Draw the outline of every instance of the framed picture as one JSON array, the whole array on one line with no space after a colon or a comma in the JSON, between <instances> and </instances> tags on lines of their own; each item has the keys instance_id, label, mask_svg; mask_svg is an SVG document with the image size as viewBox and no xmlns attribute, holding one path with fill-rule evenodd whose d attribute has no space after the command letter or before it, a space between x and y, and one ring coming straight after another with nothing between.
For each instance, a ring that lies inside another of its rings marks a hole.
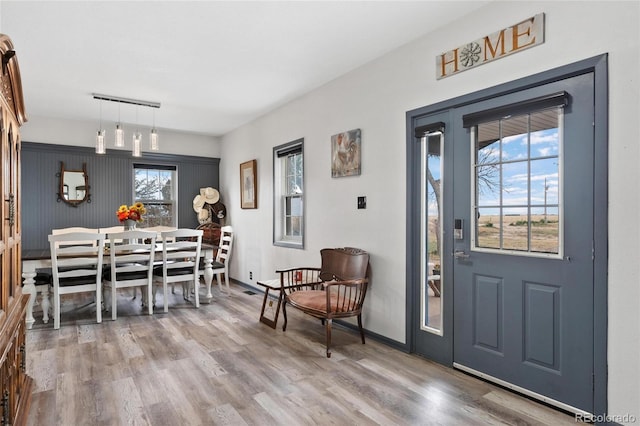
<instances>
[{"instance_id":1,"label":"framed picture","mask_svg":"<svg viewBox=\"0 0 640 426\"><path fill-rule=\"evenodd\" d=\"M336 134L331 137L332 173L332 177L340 177L357 175L361 174L361 129L356 129Z\"/></svg>"},{"instance_id":2,"label":"framed picture","mask_svg":"<svg viewBox=\"0 0 640 426\"><path fill-rule=\"evenodd\" d=\"M251 160L240 164L240 168L241 208L246 209L253 209L257 208L257 180L256 176L257 162L256 160Z\"/></svg>"}]
</instances>

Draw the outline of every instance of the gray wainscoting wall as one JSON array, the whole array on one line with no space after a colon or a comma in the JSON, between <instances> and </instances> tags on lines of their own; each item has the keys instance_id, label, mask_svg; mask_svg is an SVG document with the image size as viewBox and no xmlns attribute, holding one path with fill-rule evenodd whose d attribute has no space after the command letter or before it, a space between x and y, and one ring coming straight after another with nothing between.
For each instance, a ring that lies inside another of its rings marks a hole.
<instances>
[{"instance_id":1,"label":"gray wainscoting wall","mask_svg":"<svg viewBox=\"0 0 640 426\"><path fill-rule=\"evenodd\" d=\"M193 228L198 226L197 216L193 210L192 203L200 188L210 186L219 190L219 158L200 157L151 153L143 153L143 157L133 158L130 151L108 150L106 154L98 155L93 148L23 142L21 158L22 174L21 180L22 226L22 250L49 248L47 238L52 229L74 226L95 228L119 225L115 212L120 205L133 203L133 164L167 165L176 166L178 179L178 227ZM60 163L65 163L66 170L81 170L84 162L86 166L91 197L91 203L84 202L75 207L58 200Z\"/></svg>"}]
</instances>

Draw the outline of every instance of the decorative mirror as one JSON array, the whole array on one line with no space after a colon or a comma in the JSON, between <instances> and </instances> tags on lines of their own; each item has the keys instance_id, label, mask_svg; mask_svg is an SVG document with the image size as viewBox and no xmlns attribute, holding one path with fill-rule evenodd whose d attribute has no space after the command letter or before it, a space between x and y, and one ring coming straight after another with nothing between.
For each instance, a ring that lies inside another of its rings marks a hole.
<instances>
[{"instance_id":1,"label":"decorative mirror","mask_svg":"<svg viewBox=\"0 0 640 426\"><path fill-rule=\"evenodd\" d=\"M91 202L88 181L88 176L86 170L86 163L83 163L82 170L65 170L64 162L61 162L61 169L58 175L60 184L57 201L63 201L75 207L79 204L85 201L89 203Z\"/></svg>"}]
</instances>

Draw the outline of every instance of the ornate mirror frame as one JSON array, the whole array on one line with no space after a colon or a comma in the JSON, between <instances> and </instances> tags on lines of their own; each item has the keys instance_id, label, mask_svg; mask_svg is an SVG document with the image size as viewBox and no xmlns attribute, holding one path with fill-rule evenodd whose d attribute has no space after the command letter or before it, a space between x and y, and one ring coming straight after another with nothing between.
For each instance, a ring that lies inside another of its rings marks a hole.
<instances>
[{"instance_id":1,"label":"ornate mirror frame","mask_svg":"<svg viewBox=\"0 0 640 426\"><path fill-rule=\"evenodd\" d=\"M90 187L88 183L88 176L86 168L86 163L83 163L82 170L71 170L65 169L64 161L60 163L60 171L57 175L59 178L59 189L57 201L58 202L62 201L76 208L81 203L85 201L89 204L91 202ZM71 183L70 179L65 179L66 173L68 178L69 178L75 174L81 174L80 182L84 181L84 185L77 185L73 187L74 197L71 196L69 183Z\"/></svg>"}]
</instances>

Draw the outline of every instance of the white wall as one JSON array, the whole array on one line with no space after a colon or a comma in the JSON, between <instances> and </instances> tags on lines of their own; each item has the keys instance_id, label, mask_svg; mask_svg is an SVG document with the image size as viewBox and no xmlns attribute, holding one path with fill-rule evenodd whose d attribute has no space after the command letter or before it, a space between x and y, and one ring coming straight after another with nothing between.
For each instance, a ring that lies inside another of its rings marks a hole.
<instances>
[{"instance_id":1,"label":"white wall","mask_svg":"<svg viewBox=\"0 0 640 426\"><path fill-rule=\"evenodd\" d=\"M66 145L95 147L95 137L97 130L97 122L67 120L27 115L28 120L21 129L22 141ZM159 137L160 153L199 156L215 158L220 157L220 141L217 137L158 129ZM115 123L103 122L103 127L106 131L106 141L107 149L114 149L114 137ZM123 128L125 132L125 149L131 151L133 127L125 124ZM140 128L139 130L142 134L142 153L148 151L148 128Z\"/></svg>"},{"instance_id":2,"label":"white wall","mask_svg":"<svg viewBox=\"0 0 640 426\"><path fill-rule=\"evenodd\" d=\"M405 194L406 188L405 111L431 104L604 53L609 53L610 91L609 250L608 397L610 414L632 413L640 420L640 263L635 258L640 251L640 224L633 216L637 213L640 176L638 143L639 91L639 2L495 2L449 27L440 29L328 84L222 137L221 187L237 237L231 276L246 283L273 276L275 268L299 265L319 265L319 248L346 245L364 248L370 252L373 276L363 316L365 329L405 343ZM272 147L301 137L305 137L305 181L307 230L305 251L272 246ZM443 80L435 80L435 58L437 54L513 24L541 12L546 14L545 44ZM356 128L362 128L362 176L332 179L330 173L330 135ZM257 158L259 180L258 210L242 210L239 206L239 163ZM367 195L367 210L356 210L357 195Z\"/></svg>"}]
</instances>

